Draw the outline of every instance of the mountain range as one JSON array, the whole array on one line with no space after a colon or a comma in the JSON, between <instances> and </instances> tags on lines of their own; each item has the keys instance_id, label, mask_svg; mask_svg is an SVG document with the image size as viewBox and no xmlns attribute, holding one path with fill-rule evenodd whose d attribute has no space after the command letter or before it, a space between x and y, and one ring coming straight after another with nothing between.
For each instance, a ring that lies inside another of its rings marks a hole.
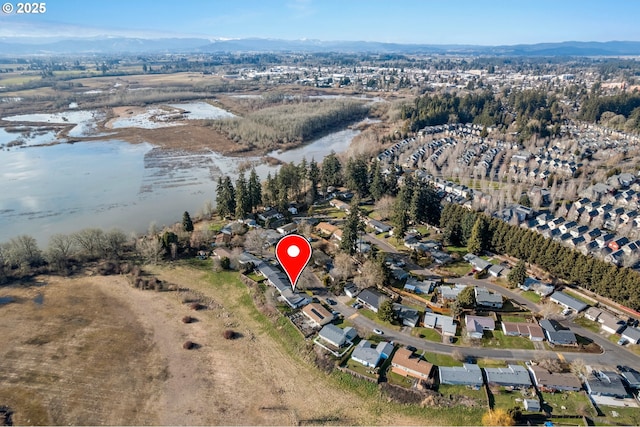
<instances>
[{"instance_id":1,"label":"mountain range","mask_svg":"<svg viewBox=\"0 0 640 427\"><path fill-rule=\"evenodd\" d=\"M255 38L210 40L205 38L157 38L109 37L96 37L59 39L43 38L18 38L6 37L0 38L0 55L83 54L204 53L229 52L305 52L376 53L468 55L515 56L633 56L640 55L640 42L635 41L582 42L572 41L553 43L527 44L495 46L411 44L353 41L288 40Z\"/></svg>"}]
</instances>

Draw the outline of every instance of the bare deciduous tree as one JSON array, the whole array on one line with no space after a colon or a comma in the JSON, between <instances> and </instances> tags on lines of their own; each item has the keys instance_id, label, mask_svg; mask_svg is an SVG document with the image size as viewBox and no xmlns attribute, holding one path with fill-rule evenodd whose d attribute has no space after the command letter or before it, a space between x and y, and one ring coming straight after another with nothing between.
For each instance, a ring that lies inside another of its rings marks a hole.
<instances>
[{"instance_id":1,"label":"bare deciduous tree","mask_svg":"<svg viewBox=\"0 0 640 427\"><path fill-rule=\"evenodd\" d=\"M380 216L383 221L390 218L393 212L394 203L396 199L390 196L383 196L375 205L375 210Z\"/></svg>"},{"instance_id":2,"label":"bare deciduous tree","mask_svg":"<svg viewBox=\"0 0 640 427\"><path fill-rule=\"evenodd\" d=\"M353 258L349 255L345 253L340 252L335 256L334 261L334 266L333 273L334 277L340 280L345 280L354 275L355 269Z\"/></svg>"},{"instance_id":3,"label":"bare deciduous tree","mask_svg":"<svg viewBox=\"0 0 640 427\"><path fill-rule=\"evenodd\" d=\"M154 237L144 236L136 241L136 248L139 253L147 263L156 264L161 260L164 255L166 251L159 238Z\"/></svg>"},{"instance_id":4,"label":"bare deciduous tree","mask_svg":"<svg viewBox=\"0 0 640 427\"><path fill-rule=\"evenodd\" d=\"M244 246L246 250L257 255L257 256L262 257L264 251L268 246L267 234L264 229L255 228L246 233L245 237Z\"/></svg>"}]
</instances>

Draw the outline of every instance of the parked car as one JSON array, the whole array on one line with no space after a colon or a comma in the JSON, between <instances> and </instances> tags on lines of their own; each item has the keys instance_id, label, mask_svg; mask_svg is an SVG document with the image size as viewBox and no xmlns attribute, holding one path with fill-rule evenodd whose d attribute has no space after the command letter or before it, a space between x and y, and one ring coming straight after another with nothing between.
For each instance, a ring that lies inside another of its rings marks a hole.
<instances>
[{"instance_id":1,"label":"parked car","mask_svg":"<svg viewBox=\"0 0 640 427\"><path fill-rule=\"evenodd\" d=\"M417 348L412 346L406 346L406 349L412 352L418 351L417 350Z\"/></svg>"},{"instance_id":2,"label":"parked car","mask_svg":"<svg viewBox=\"0 0 640 427\"><path fill-rule=\"evenodd\" d=\"M355 302L350 306L356 309L361 309L363 307L362 304L358 303L359 302Z\"/></svg>"},{"instance_id":3,"label":"parked car","mask_svg":"<svg viewBox=\"0 0 640 427\"><path fill-rule=\"evenodd\" d=\"M336 301L332 300L334 299L327 298L326 301L329 305L335 305L337 304Z\"/></svg>"},{"instance_id":4,"label":"parked car","mask_svg":"<svg viewBox=\"0 0 640 427\"><path fill-rule=\"evenodd\" d=\"M618 345L622 346L628 343L628 340L625 338L620 338L617 342Z\"/></svg>"},{"instance_id":5,"label":"parked car","mask_svg":"<svg viewBox=\"0 0 640 427\"><path fill-rule=\"evenodd\" d=\"M383 335L384 333L384 332L376 328L377 329L373 329L373 332L378 335Z\"/></svg>"},{"instance_id":6,"label":"parked car","mask_svg":"<svg viewBox=\"0 0 640 427\"><path fill-rule=\"evenodd\" d=\"M567 308L562 311L562 315L565 316L566 316L572 313L572 310Z\"/></svg>"}]
</instances>

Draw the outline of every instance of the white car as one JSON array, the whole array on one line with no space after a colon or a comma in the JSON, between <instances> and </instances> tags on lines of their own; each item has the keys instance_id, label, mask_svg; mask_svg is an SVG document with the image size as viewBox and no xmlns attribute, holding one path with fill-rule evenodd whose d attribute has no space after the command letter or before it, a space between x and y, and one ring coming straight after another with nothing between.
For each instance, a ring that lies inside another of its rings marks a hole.
<instances>
[{"instance_id":1,"label":"white car","mask_svg":"<svg viewBox=\"0 0 640 427\"><path fill-rule=\"evenodd\" d=\"M373 329L373 332L378 335L383 335L384 333L384 332L378 329Z\"/></svg>"}]
</instances>

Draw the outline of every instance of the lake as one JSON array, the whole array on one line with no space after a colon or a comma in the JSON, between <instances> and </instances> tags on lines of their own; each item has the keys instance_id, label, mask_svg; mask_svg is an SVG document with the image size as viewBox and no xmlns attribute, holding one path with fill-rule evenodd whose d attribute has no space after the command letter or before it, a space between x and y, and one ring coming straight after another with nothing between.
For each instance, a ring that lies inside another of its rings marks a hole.
<instances>
[{"instance_id":1,"label":"lake","mask_svg":"<svg viewBox=\"0 0 640 427\"><path fill-rule=\"evenodd\" d=\"M0 172L0 243L20 234L33 235L44 248L52 234L73 232L88 227L99 227L106 230L117 227L126 232L144 232L153 220L160 226L180 221L185 210L193 214L202 209L206 201L215 201L215 189L218 177L228 174L235 180L239 166L247 161L261 162L262 158L239 158L223 156L217 153L193 153L159 149L150 144L131 144L116 140L99 141L21 148L0 151L0 161L3 166ZM359 131L348 129L333 133L296 149L272 155L286 162L298 162L305 156L309 161L313 156L319 163L330 151L343 152ZM269 173L278 169L261 163L256 169L262 179Z\"/></svg>"}]
</instances>

